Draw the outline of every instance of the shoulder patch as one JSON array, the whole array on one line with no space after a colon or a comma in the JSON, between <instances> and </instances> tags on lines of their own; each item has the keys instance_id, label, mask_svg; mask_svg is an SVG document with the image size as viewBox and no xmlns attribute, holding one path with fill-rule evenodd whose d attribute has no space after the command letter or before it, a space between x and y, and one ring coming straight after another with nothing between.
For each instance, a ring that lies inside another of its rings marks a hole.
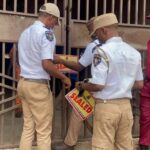
<instances>
[{"instance_id":1,"label":"shoulder patch","mask_svg":"<svg viewBox=\"0 0 150 150\"><path fill-rule=\"evenodd\" d=\"M50 31L45 31L46 38L50 41L53 41L54 39L53 33Z\"/></svg>"},{"instance_id":2,"label":"shoulder patch","mask_svg":"<svg viewBox=\"0 0 150 150\"><path fill-rule=\"evenodd\" d=\"M99 54L94 54L93 63L95 68L98 64L102 63L101 62L101 55Z\"/></svg>"}]
</instances>

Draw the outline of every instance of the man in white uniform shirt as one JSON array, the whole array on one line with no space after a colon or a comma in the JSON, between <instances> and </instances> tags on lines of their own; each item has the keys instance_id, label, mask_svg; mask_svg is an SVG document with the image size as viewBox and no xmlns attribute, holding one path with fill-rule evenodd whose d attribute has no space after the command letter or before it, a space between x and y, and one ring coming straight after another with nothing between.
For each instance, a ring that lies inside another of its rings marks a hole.
<instances>
[{"instance_id":1,"label":"man in white uniform shirt","mask_svg":"<svg viewBox=\"0 0 150 150\"><path fill-rule=\"evenodd\" d=\"M39 17L37 21L32 25L25 30L21 35L19 39L18 49L19 57L19 61L21 69L21 75L20 73L21 78L19 81L17 91L18 89L18 94L22 100L23 114L24 123L22 135L20 143L20 150L32 150L32 143L34 136L35 130L37 133L37 144L38 150L51 150L51 134L52 128L53 106L53 100L49 85L50 75L60 79L66 86L67 89L71 84L70 79L58 71L53 63L53 55L56 43L55 34L54 36L53 30L54 26L58 24L59 22L60 13L58 8L55 4L47 3L40 7L39 12Z\"/></svg>"},{"instance_id":2,"label":"man in white uniform shirt","mask_svg":"<svg viewBox=\"0 0 150 150\"><path fill-rule=\"evenodd\" d=\"M130 102L132 96L131 92L132 88L136 88L141 89L143 86L143 77L141 65L141 55L137 50L130 46L126 43L122 41L118 34L118 21L114 13L109 13L97 17L94 22L94 29L93 33L105 44L96 49L93 60L91 71L92 77L89 83L77 82L75 87L87 90L93 93L93 95L96 99L96 102L94 116L92 144L92 150L133 150L132 133L133 117Z\"/></svg>"},{"instance_id":3,"label":"man in white uniform shirt","mask_svg":"<svg viewBox=\"0 0 150 150\"><path fill-rule=\"evenodd\" d=\"M80 119L72 109L69 125L66 137L65 138L64 142L60 143L58 143L55 145L53 145L53 150L73 150L77 142L78 136L80 132L83 121L83 120ZM63 64L67 67L77 71L80 71L92 64L93 55L96 48L98 46L102 45L102 44L99 40L95 38L94 33L91 37L92 41L88 44L85 50L83 55L81 57L77 63L73 61L66 61L57 57L56 56L55 62L58 63ZM87 24L87 28L90 35L93 31L93 22L96 17L94 17L90 19Z\"/></svg>"}]
</instances>

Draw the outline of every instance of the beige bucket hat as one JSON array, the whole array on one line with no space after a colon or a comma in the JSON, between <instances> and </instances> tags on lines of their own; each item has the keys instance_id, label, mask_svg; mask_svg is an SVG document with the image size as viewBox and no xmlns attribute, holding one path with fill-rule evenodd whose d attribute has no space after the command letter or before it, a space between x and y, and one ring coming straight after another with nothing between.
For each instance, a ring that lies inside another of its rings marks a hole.
<instances>
[{"instance_id":1,"label":"beige bucket hat","mask_svg":"<svg viewBox=\"0 0 150 150\"><path fill-rule=\"evenodd\" d=\"M60 16L60 12L58 6L52 3L46 3L42 5L39 10L40 12L44 12L48 14L52 15L58 18L58 25L60 25L60 21L59 20Z\"/></svg>"},{"instance_id":2,"label":"beige bucket hat","mask_svg":"<svg viewBox=\"0 0 150 150\"><path fill-rule=\"evenodd\" d=\"M96 18L94 21L94 27L93 31L90 35L94 34L97 29L100 28L108 26L114 24L118 23L118 21L116 15L113 13L106 13L108 14L104 14L97 17Z\"/></svg>"}]
</instances>

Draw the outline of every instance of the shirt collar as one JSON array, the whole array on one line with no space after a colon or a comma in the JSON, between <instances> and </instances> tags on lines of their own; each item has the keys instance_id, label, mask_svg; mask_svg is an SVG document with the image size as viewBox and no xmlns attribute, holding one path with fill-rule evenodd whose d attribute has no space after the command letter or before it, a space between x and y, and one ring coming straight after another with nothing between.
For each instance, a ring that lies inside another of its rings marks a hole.
<instances>
[{"instance_id":1,"label":"shirt collar","mask_svg":"<svg viewBox=\"0 0 150 150\"><path fill-rule=\"evenodd\" d=\"M115 42L122 42L122 38L120 37L113 37L109 39L104 43Z\"/></svg>"},{"instance_id":2,"label":"shirt collar","mask_svg":"<svg viewBox=\"0 0 150 150\"><path fill-rule=\"evenodd\" d=\"M45 24L40 21L35 21L35 24L42 26L45 26Z\"/></svg>"},{"instance_id":3,"label":"shirt collar","mask_svg":"<svg viewBox=\"0 0 150 150\"><path fill-rule=\"evenodd\" d=\"M44 27L52 32L53 32L53 29L51 28L47 28L43 22L42 24L42 22L38 20L36 21L35 22L36 25L40 25L40 26Z\"/></svg>"}]
</instances>

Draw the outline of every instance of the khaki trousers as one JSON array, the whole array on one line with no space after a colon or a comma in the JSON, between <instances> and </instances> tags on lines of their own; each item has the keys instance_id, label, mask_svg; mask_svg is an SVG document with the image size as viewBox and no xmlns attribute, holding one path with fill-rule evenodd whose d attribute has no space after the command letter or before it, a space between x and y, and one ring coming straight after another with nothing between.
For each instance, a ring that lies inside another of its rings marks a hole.
<instances>
[{"instance_id":1,"label":"khaki trousers","mask_svg":"<svg viewBox=\"0 0 150 150\"><path fill-rule=\"evenodd\" d=\"M131 109L130 100L126 99L119 99L115 100L112 100L108 102L97 100L97 102L95 106L94 120L94 124L92 142L92 150L133 150L132 132L133 118Z\"/></svg>"},{"instance_id":2,"label":"khaki trousers","mask_svg":"<svg viewBox=\"0 0 150 150\"><path fill-rule=\"evenodd\" d=\"M75 113L73 109L72 110L70 118L69 126L66 137L65 138L64 143L70 146L76 145L79 133L83 122Z\"/></svg>"},{"instance_id":3,"label":"khaki trousers","mask_svg":"<svg viewBox=\"0 0 150 150\"><path fill-rule=\"evenodd\" d=\"M25 79L20 79L18 85L18 89L17 87L19 97L22 99L23 115L24 123L23 130L20 143L20 150L32 150L32 142L34 138L34 134L36 130L37 133L37 144L38 150L51 150L51 135L52 127L53 107L53 101L51 92L48 86L48 84L34 82L23 80Z\"/></svg>"}]
</instances>

